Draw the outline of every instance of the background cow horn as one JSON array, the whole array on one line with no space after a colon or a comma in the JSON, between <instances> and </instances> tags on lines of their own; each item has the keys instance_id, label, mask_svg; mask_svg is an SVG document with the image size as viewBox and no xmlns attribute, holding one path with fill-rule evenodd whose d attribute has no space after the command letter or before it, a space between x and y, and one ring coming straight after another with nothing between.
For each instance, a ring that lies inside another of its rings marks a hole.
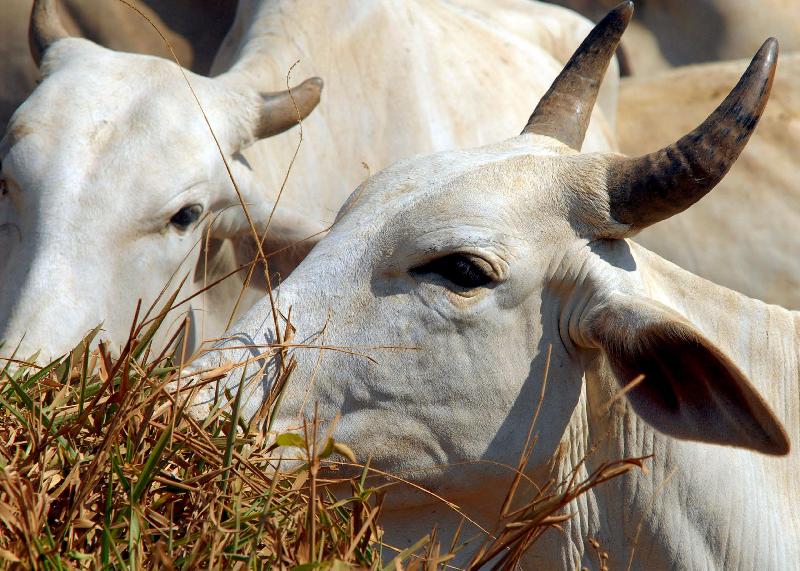
<instances>
[{"instance_id":1,"label":"background cow horn","mask_svg":"<svg viewBox=\"0 0 800 571\"><path fill-rule=\"evenodd\" d=\"M533 133L548 136L556 139L576 150L580 150L587 130L594 105L605 73L633 13L633 2L629 0L619 5L605 16L594 28L574 53L548 91L540 101L524 129L523 134Z\"/></svg>"},{"instance_id":2,"label":"background cow horn","mask_svg":"<svg viewBox=\"0 0 800 571\"><path fill-rule=\"evenodd\" d=\"M722 103L702 124L673 144L659 151L637 158L624 158L616 160L611 164L607 180L611 215L616 221L631 225L636 230L646 227L683 211L699 200L719 182L731 167L743 149L756 126L768 100L777 64L778 44L776 39L770 38L762 45L738 83Z\"/></svg>"},{"instance_id":3,"label":"background cow horn","mask_svg":"<svg viewBox=\"0 0 800 571\"><path fill-rule=\"evenodd\" d=\"M264 105L262 109L261 119L254 134L256 139L261 139L273 136L283 132L297 125L299 119L304 119L313 111L320 101L323 82L319 77L313 77L291 89L291 96L289 91L285 91L264 95Z\"/></svg>"},{"instance_id":4,"label":"background cow horn","mask_svg":"<svg viewBox=\"0 0 800 571\"><path fill-rule=\"evenodd\" d=\"M55 0L34 0L29 25L29 45L32 56L38 67L46 50L55 42L69 36L61 21Z\"/></svg>"}]
</instances>

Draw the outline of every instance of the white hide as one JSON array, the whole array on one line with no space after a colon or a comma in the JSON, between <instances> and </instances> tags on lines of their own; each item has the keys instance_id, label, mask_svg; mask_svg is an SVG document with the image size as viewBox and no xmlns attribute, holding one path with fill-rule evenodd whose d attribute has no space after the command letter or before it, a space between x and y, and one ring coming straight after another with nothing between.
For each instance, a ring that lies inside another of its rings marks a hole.
<instances>
[{"instance_id":1,"label":"white hide","mask_svg":"<svg viewBox=\"0 0 800 571\"><path fill-rule=\"evenodd\" d=\"M593 490L569 508L577 514L558 531L549 531L523 562L524 569L600 568L589 539L597 539L608 554L611 569L783 569L800 559L798 453L780 458L700 441L728 442L780 453L787 449L782 423L793 440L800 428L796 313L757 302L685 272L628 240L611 238L627 230L610 218L605 183L607 155L579 155L548 137L524 135L498 145L401 161L372 177L352 194L331 231L274 293L282 327L288 314L295 331L288 350L298 363L280 404L275 431L295 428L318 407L323 422L342 415L332 435L351 446L360 460L423 486L459 506L471 518L491 530L519 457L542 389L548 347L553 347L549 375L536 430L538 439L526 473L537 482L563 478L587 456L577 474L582 478L605 461L654 454L647 474L635 472ZM741 369L738 391L750 394L753 414L726 409L731 393L714 378L683 378L683 352L664 357L682 383L696 382L697 391L710 391L706 402L683 405L688 393L679 393L681 419L634 389L636 412L625 398L606 408L620 386L608 360L602 332L635 347L649 323L673 323L731 359L728 370ZM273 381L278 359L265 346L276 342L270 303L265 297L228 331L229 340L191 366L195 372L250 358L250 383L244 392L243 413L249 418L256 414ZM461 516L431 496L394 485L383 515L387 544L406 548L436 525L440 541L447 546ZM471 259L492 279L487 287L459 288L438 274L413 271L427 262L457 253ZM478 536L452 563L464 564L483 535L469 523L461 537ZM196 400L198 415L211 404L213 387ZM222 381L235 393L242 372L238 368ZM653 428L652 423L688 439L680 441Z\"/></svg>"},{"instance_id":2,"label":"white hide","mask_svg":"<svg viewBox=\"0 0 800 571\"><path fill-rule=\"evenodd\" d=\"M243 2L216 67L218 72L230 70L212 80L186 72L211 121L242 190L256 213L269 216L297 145L298 130L244 147L252 140L252 124L258 114L258 93L285 90L287 73L296 60L292 83L316 73L327 81L320 108L305 122L303 143L282 196L270 237L277 245L324 230L352 188L371 171L412 154L485 143L520 131L520 120L539 98L591 26L586 20L564 9L521 0L507 0L491 9L472 0L450 2L341 0L323 3L294 0ZM238 201L205 123L178 68L167 60L111 51L79 39L63 39L45 53L42 83L13 117L0 150L7 193L0 197L0 335L7 355L21 340L20 357L41 349L41 358L56 356L72 347L91 328L103 321L105 337L117 348L127 337L137 298L148 307L174 273L171 288L188 273L183 298L236 266L203 268L200 243L204 222L181 232L169 224L170 217L185 205L200 204L207 219ZM199 339L222 333L242 282L229 281L226 288L192 299ZM607 150L614 145L610 120L597 111L586 142L590 150ZM616 73L611 73L600 99L611 119L615 105ZM226 211L225 238L231 235L231 211ZM279 236L274 229L294 230Z\"/></svg>"}]
</instances>

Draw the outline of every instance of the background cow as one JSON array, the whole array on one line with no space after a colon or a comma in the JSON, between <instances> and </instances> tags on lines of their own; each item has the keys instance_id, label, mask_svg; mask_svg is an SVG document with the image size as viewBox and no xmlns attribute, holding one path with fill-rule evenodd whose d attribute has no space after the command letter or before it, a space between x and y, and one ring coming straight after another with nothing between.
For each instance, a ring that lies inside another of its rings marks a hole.
<instances>
[{"instance_id":1,"label":"background cow","mask_svg":"<svg viewBox=\"0 0 800 571\"><path fill-rule=\"evenodd\" d=\"M340 1L330 3L243 1L215 67L215 78L186 74L205 111L239 187L234 189L215 143L180 70L166 59L113 51L85 40L69 37L59 20L56 2L41 0L33 17L34 55L41 59L42 83L14 115L0 147L4 181L0 205L0 334L8 353L21 342L19 354L26 357L41 349L41 359L61 354L101 321L113 347L127 339L136 298L149 306L172 276L190 275L179 297L187 297L236 267L229 240L251 240L251 220L259 232L270 229L263 251L267 254L324 231L349 191L371 170L412 154L487 142L515 129L520 117L541 95L591 24L578 15L558 7L521 0L505 0L491 6L472 0L415 3ZM195 340L222 333L235 306L241 279L191 301L198 330ZM288 69L300 59L295 76L321 75L329 79L322 107L305 123L305 140L296 158L297 136L273 136L297 123L298 114L304 118L319 101L321 82L311 79L289 93L273 93L285 88ZM613 146L613 124L598 111L587 138L587 150L607 150ZM601 94L601 106L613 117L617 87L614 73ZM250 221L238 206L239 195L250 205ZM204 232L211 221L210 248L202 248ZM285 252L288 267L301 252Z\"/></svg>"},{"instance_id":2,"label":"background cow","mask_svg":"<svg viewBox=\"0 0 800 571\"><path fill-rule=\"evenodd\" d=\"M794 0L652 0L643 0L638 3L635 17L623 43L629 73L636 75L649 75L674 67L697 63L747 58L761 43L764 37L774 36L781 42L784 52L800 50L800 4ZM602 17L605 12L617 4L617 0L548 0L577 11L595 21Z\"/></svg>"},{"instance_id":3,"label":"background cow","mask_svg":"<svg viewBox=\"0 0 800 571\"><path fill-rule=\"evenodd\" d=\"M744 147L764 108L776 67L777 41L767 40L731 94L698 128L658 151L634 159L611 153L579 153L597 86L631 12L627 2L600 23L537 107L522 135L498 144L400 161L369 179L351 195L330 232L269 299L261 300L228 332L229 339L186 372L195 374L228 362L248 364L248 374L236 369L198 395L196 413L214 403L214 395L242 393L242 414L255 418L284 367L296 365L275 419L275 430L289 430L318 413L325 422L339 418L331 432L371 465L432 489L485 528L494 525L540 398L536 443L525 474L537 481L581 479L608 460L653 454L650 473L629 475L590 492L570 507L575 516L548 536L524 564L524 568L724 568L781 569L800 558L798 452L783 458L800 426L797 314L758 302L690 274L626 239L694 204L721 179ZM439 539L446 545L463 518L441 502L400 486L390 496L384 512L388 544L405 548L436 525ZM588 540L598 540L609 559L598 562ZM476 547L473 541L451 563L463 565ZM468 522L462 539L477 532Z\"/></svg>"},{"instance_id":4,"label":"background cow","mask_svg":"<svg viewBox=\"0 0 800 571\"><path fill-rule=\"evenodd\" d=\"M129 4L139 9L157 25L171 43L180 61L188 68L202 74L209 72L213 58L233 19L236 4L235 0L128 0ZM112 49L168 57L169 53L160 36L135 12L118 0L61 0L64 25L73 35L79 35ZM35 87L39 72L30 55L28 44L28 26L33 0L3 0L0 10L0 76L3 80L0 90L0 132L4 131L7 123L14 111L29 95Z\"/></svg>"}]
</instances>

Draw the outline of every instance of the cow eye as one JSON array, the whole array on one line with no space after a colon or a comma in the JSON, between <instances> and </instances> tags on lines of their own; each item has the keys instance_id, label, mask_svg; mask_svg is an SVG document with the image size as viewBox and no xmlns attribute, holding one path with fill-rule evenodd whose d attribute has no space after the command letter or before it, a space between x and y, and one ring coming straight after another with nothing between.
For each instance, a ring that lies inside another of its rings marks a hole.
<instances>
[{"instance_id":1,"label":"cow eye","mask_svg":"<svg viewBox=\"0 0 800 571\"><path fill-rule=\"evenodd\" d=\"M425 274L435 274L460 287L470 289L486 286L494 280L476 263L474 257L461 254L451 254L434 260L425 264L411 269L411 273L420 275Z\"/></svg>"},{"instance_id":2,"label":"cow eye","mask_svg":"<svg viewBox=\"0 0 800 571\"><path fill-rule=\"evenodd\" d=\"M198 204L191 204L183 207L171 217L170 222L172 224L180 230L185 230L199 219L203 211L203 206Z\"/></svg>"}]
</instances>

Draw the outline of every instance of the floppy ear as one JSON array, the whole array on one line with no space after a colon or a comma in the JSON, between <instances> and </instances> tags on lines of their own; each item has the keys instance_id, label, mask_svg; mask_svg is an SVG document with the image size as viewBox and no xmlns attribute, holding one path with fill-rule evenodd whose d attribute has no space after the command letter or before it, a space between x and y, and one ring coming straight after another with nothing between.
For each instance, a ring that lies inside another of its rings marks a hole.
<instances>
[{"instance_id":1,"label":"floppy ear","mask_svg":"<svg viewBox=\"0 0 800 571\"><path fill-rule=\"evenodd\" d=\"M659 431L677 438L741 447L773 455L787 454L790 446L788 437L782 425L750 382L734 363L679 314L653 300L614 293L602 303L587 310L580 323L581 337L602 350L621 385L625 386L640 375L645 375L643 381L625 393L637 414Z\"/></svg>"}]
</instances>

